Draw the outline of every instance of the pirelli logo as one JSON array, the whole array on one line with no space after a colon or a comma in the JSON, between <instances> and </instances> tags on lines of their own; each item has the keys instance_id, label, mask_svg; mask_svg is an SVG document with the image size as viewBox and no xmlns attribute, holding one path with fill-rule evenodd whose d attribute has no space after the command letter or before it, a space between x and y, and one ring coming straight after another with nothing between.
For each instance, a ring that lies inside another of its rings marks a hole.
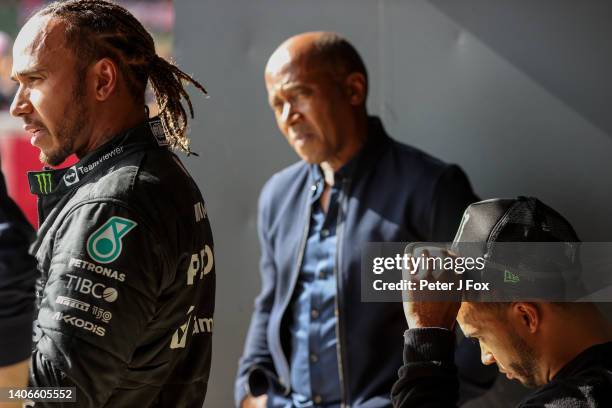
<instances>
[{"instance_id":1,"label":"pirelli logo","mask_svg":"<svg viewBox=\"0 0 612 408\"><path fill-rule=\"evenodd\" d=\"M86 312L88 312L90 307L90 304L71 298L63 296L58 296L56 300L56 303Z\"/></svg>"}]
</instances>

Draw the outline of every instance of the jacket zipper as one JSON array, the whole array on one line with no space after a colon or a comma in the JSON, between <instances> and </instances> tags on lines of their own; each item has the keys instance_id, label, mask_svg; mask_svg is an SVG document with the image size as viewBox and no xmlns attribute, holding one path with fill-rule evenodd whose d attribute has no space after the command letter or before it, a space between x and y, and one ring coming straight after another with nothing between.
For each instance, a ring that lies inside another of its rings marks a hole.
<instances>
[{"instance_id":1,"label":"jacket zipper","mask_svg":"<svg viewBox=\"0 0 612 408\"><path fill-rule=\"evenodd\" d=\"M341 408L350 408L347 392L348 374L345 370L345 358L343 349L344 339L342 335L344 331L341 309L342 302L339 300L342 292L342 276L340 267L343 229L344 224L342 220L347 204L349 180L343 178L342 183L342 201L338 209L338 213L336 223L337 227L336 246L336 261L334 267L334 272L336 279L335 313L337 318L336 328L337 346L337 352L338 370L340 383L341 399Z\"/></svg>"},{"instance_id":2,"label":"jacket zipper","mask_svg":"<svg viewBox=\"0 0 612 408\"><path fill-rule=\"evenodd\" d=\"M294 273L292 282L290 287L292 291L295 289L304 253L309 230L311 211L311 207L310 202L312 194L316 191L316 183L311 186L311 192L307 195L306 208L307 208L304 228L296 265L297 273ZM282 378L279 378L280 383L285 389L284 396L290 396L291 388L290 384L285 384ZM290 372L289 364L285 355L282 351L283 361L287 372ZM291 298L290 296L284 306L283 304L283 317L285 313ZM281 348L282 350L282 343Z\"/></svg>"},{"instance_id":3,"label":"jacket zipper","mask_svg":"<svg viewBox=\"0 0 612 408\"><path fill-rule=\"evenodd\" d=\"M337 357L341 396L341 408L350 408L348 401L346 382L349 375L345 371L343 346L344 340L342 336L343 330L342 317L339 297L342 290L342 277L340 274L341 244L343 228L342 218L347 202L349 181L343 178L342 185L342 202L339 209L336 221L337 226L336 249L336 261L334 267L334 273L336 280L335 313L337 317L336 332L337 342ZM291 287L294 289L303 258L307 238L308 234L311 214L310 195L308 195L307 204L306 219L296 266L298 273L294 275L293 281ZM285 389L285 397L290 394L291 387L283 382L282 378L278 378ZM284 353L282 353L285 366L289 372L289 365ZM313 184L312 190L316 189L316 184ZM284 305L284 311L288 305Z\"/></svg>"}]
</instances>

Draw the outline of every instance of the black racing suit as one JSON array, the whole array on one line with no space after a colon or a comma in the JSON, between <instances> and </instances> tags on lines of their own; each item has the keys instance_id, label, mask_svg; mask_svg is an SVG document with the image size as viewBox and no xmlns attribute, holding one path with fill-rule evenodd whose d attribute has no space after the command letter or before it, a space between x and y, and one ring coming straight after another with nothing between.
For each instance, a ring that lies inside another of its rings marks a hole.
<instances>
[{"instance_id":1,"label":"black racing suit","mask_svg":"<svg viewBox=\"0 0 612 408\"><path fill-rule=\"evenodd\" d=\"M31 331L34 308L34 286L37 275L35 261L27 252L34 235L34 231L17 206L7 194L4 178L0 172L0 367L12 365L27 359L31 348Z\"/></svg>"},{"instance_id":2,"label":"black racing suit","mask_svg":"<svg viewBox=\"0 0 612 408\"><path fill-rule=\"evenodd\" d=\"M212 233L202 197L196 185L176 156L166 146L163 128L159 119L153 119L117 136L67 169L28 173L31 191L39 196L39 235L32 249L42 275L37 287L38 311L30 383L36 387L76 387L76 403L52 404L48 406L90 407L201 407L205 396L211 361L215 281Z\"/></svg>"}]
</instances>

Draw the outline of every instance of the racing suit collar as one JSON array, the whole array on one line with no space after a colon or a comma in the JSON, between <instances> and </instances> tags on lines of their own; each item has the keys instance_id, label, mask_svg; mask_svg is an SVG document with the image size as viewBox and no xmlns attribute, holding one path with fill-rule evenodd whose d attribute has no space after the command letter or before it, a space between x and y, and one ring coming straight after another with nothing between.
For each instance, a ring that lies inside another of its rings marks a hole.
<instances>
[{"instance_id":1,"label":"racing suit collar","mask_svg":"<svg viewBox=\"0 0 612 408\"><path fill-rule=\"evenodd\" d=\"M163 124L158 117L154 117L133 128L127 130L115 136L103 145L83 157L79 162L67 168L55 169L45 166L42 171L32 171L27 174L31 193L38 196L61 195L82 185L91 175L107 169L119 158L132 151L164 147L168 145L165 135Z\"/></svg>"}]
</instances>

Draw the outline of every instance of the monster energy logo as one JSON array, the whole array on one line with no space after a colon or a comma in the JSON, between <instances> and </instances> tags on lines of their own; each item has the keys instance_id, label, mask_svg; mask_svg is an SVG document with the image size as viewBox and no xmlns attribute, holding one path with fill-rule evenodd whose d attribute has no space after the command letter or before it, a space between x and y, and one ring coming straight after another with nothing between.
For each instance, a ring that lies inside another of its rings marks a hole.
<instances>
[{"instance_id":1,"label":"monster energy logo","mask_svg":"<svg viewBox=\"0 0 612 408\"><path fill-rule=\"evenodd\" d=\"M131 220L121 217L115 216L112 217L98 229L89 236L87 243L87 251L90 257L96 261L104 264L112 262L118 258L122 251L122 238L138 224Z\"/></svg>"},{"instance_id":2,"label":"monster energy logo","mask_svg":"<svg viewBox=\"0 0 612 408\"><path fill-rule=\"evenodd\" d=\"M37 180L39 188L39 191L43 194L47 194L51 193L52 187L52 180L51 173L37 173L39 174L35 174L35 176Z\"/></svg>"}]
</instances>

